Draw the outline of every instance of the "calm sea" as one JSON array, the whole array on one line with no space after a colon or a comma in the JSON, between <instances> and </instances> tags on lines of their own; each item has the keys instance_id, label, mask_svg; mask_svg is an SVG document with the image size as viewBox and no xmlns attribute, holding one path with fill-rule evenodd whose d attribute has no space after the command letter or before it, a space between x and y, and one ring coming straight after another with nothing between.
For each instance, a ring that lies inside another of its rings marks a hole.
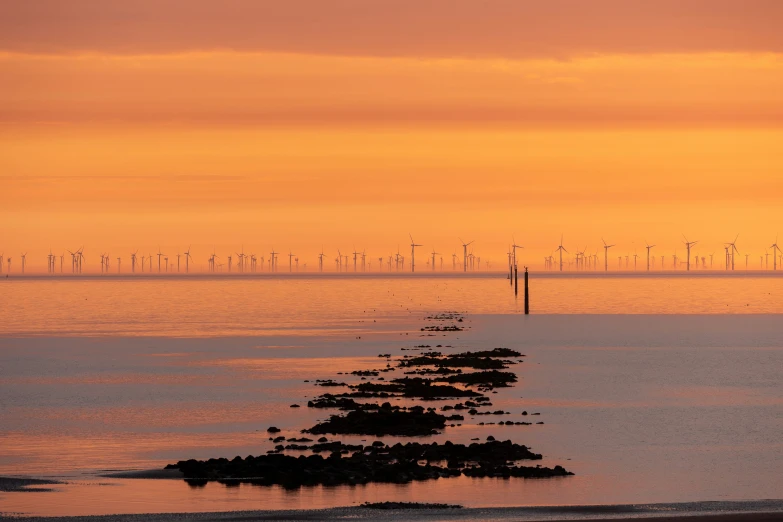
<instances>
[{"instance_id":1,"label":"calm sea","mask_svg":"<svg viewBox=\"0 0 783 522\"><path fill-rule=\"evenodd\" d=\"M84 514L327 507L386 500L439 501L478 506L605 504L782 498L783 414L783 315L783 278L745 275L618 277L531 275L532 316L521 315L522 305L502 274L475 277L345 276L141 278L11 278L0 281L3 306L0 323L0 476L56 477L68 482L47 493L0 493L0 511L39 514ZM517 417L524 410L540 411L544 426L480 426L470 420L436 438L464 442L489 435L526 444L545 455L544 465L562 464L577 475L556 480L449 479L420 484L305 489L295 492L255 486L191 488L181 481L101 478L110 471L160 468L179 459L259 454L270 448L265 429L274 424L293 436L326 413L288 407L319 393L306 379L334 378L337 372L378 366L378 353L402 354L401 349L422 342L419 330L427 314L447 310L466 311L466 330L442 338L458 350L510 346L527 354L517 387L500 390L492 402Z\"/></svg>"}]
</instances>

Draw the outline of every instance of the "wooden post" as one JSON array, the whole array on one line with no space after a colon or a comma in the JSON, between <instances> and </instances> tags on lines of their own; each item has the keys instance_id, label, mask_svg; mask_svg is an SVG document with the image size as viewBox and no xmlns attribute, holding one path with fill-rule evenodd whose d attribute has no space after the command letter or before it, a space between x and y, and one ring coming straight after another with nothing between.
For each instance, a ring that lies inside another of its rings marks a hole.
<instances>
[{"instance_id":1,"label":"wooden post","mask_svg":"<svg viewBox=\"0 0 783 522\"><path fill-rule=\"evenodd\" d=\"M529 315L529 293L528 274L528 270L525 266L524 281L524 311L525 315Z\"/></svg>"}]
</instances>

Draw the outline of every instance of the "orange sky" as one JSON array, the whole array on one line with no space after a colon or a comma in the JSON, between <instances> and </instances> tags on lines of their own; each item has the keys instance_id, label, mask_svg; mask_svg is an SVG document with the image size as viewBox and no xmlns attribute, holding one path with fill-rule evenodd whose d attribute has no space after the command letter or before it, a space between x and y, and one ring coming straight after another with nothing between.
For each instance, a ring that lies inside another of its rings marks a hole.
<instances>
[{"instance_id":1,"label":"orange sky","mask_svg":"<svg viewBox=\"0 0 783 522\"><path fill-rule=\"evenodd\" d=\"M45 252L86 245L87 252L110 251L127 258L135 248L181 250L191 243L198 261L211 249L294 250L313 266L322 242L327 250L365 248L373 258L406 244L409 230L426 247L448 255L457 248L457 236L477 240L476 252L501 264L512 233L525 247L526 262L537 264L566 234L566 247L597 249L603 234L624 254L641 249L646 239L672 254L683 233L700 241L705 256L741 232L740 250L759 256L774 239L781 222L783 191L783 35L783 4L775 1L599 2L323 1L262 2L258 1L24 2L0 6L0 252L16 257L26 250L31 268L45 269Z\"/></svg>"}]
</instances>

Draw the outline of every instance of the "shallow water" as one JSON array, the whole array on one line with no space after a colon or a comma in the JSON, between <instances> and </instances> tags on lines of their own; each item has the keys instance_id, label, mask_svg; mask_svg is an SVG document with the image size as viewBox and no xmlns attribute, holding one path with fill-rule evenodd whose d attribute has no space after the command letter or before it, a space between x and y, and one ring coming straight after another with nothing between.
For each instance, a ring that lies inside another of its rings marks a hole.
<instances>
[{"instance_id":1,"label":"shallow water","mask_svg":"<svg viewBox=\"0 0 783 522\"><path fill-rule=\"evenodd\" d=\"M5 304L0 325L1 336L38 335L117 336L178 336L185 337L307 334L318 335L357 329L370 312L379 321L404 317L411 311L454 310L490 314L515 314L523 312L522 294L516 298L504 274L479 273L464 275L413 276L397 274L362 274L357 276L326 274L296 274L292 276L220 277L39 277L0 279L0 290ZM668 274L531 274L531 311L536 314L735 314L783 313L783 271L776 273L704 273L691 276Z\"/></svg>"},{"instance_id":2,"label":"shallow water","mask_svg":"<svg viewBox=\"0 0 783 522\"><path fill-rule=\"evenodd\" d=\"M607 504L781 498L780 466L783 461L783 389L778 374L783 365L783 328L776 301L765 300L773 314L751 315L741 301L777 290L780 278L674 278L544 278L534 282L536 315L518 315L518 306L502 278L336 278L164 280L26 280L2 287L20 306L3 318L0 345L0 475L56 476L69 481L49 493L0 493L0 511L36 514L69 514L327 507L390 500L444 502L478 506ZM521 382L492 396L495 405L513 413L511 420L530 420L518 415L524 410L540 412L544 426L476 426L490 417L479 417L436 438L464 442L491 434L526 444L545 455L544 465L562 464L577 476L553 480L482 480L463 478L413 484L303 489L296 492L247 485L231 488L216 484L193 489L181 481L99 478L108 470L151 469L182 459L258 454L271 448L265 429L274 423L291 436L327 413L288 407L322 391L303 380L334 377L337 372L379 366L378 352L402 355L400 348L418 344L426 311L467 309L466 330L436 340L462 350L506 346L526 352L526 361L516 367ZM687 315L653 303L695 302L697 294L709 315ZM574 297L563 311L584 314L595 306L601 313L593 315L543 314L564 296ZM649 296L620 314L608 312L618 303L634 302L637 295ZM656 289L668 285L668 292L688 290L674 299L661 299Z\"/></svg>"}]
</instances>

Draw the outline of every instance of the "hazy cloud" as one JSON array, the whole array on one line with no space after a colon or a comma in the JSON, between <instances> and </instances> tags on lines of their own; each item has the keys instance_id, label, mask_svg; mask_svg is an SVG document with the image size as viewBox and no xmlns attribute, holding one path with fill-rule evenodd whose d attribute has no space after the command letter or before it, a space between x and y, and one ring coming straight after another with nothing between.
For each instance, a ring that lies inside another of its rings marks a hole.
<instances>
[{"instance_id":1,"label":"hazy cloud","mask_svg":"<svg viewBox=\"0 0 783 522\"><path fill-rule=\"evenodd\" d=\"M783 2L772 0L489 0L483 1L469 0L145 0L123 1L91 0L29 0L0 3L0 50L39 53L93 52L126 54L167 53L222 49L344 55L400 56L429 56L562 57L590 53L783 51L783 31L779 31L783 13Z\"/></svg>"}]
</instances>

